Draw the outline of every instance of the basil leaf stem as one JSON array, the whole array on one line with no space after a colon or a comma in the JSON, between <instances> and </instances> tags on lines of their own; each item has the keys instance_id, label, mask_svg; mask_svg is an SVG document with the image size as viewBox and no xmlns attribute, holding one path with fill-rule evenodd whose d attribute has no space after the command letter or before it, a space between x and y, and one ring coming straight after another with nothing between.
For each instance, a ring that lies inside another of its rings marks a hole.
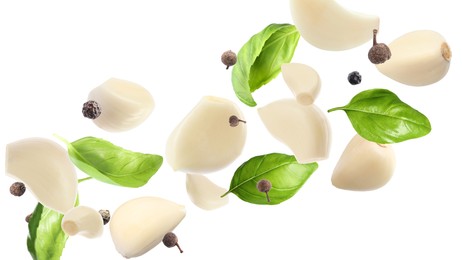
<instances>
[{"instance_id":1,"label":"basil leaf stem","mask_svg":"<svg viewBox=\"0 0 462 260\"><path fill-rule=\"evenodd\" d=\"M83 181L89 180L94 178L92 177L87 177L79 179L78 178L78 183L85 182Z\"/></svg>"}]
</instances>

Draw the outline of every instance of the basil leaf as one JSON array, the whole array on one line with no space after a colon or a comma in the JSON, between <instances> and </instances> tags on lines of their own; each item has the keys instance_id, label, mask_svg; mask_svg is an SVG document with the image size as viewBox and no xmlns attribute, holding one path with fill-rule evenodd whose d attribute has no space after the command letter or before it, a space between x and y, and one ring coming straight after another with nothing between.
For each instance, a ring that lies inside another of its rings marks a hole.
<instances>
[{"instance_id":1,"label":"basil leaf","mask_svg":"<svg viewBox=\"0 0 462 260\"><path fill-rule=\"evenodd\" d=\"M38 203L28 223L29 234L27 240L27 247L33 259L38 260L59 260L61 256L68 237L63 231L61 227L61 222L64 215L45 207L42 204Z\"/></svg>"},{"instance_id":2,"label":"basil leaf","mask_svg":"<svg viewBox=\"0 0 462 260\"><path fill-rule=\"evenodd\" d=\"M271 24L260 32L251 37L249 41L245 43L238 53L236 63L233 67L232 74L232 83L236 96L245 104L249 106L256 106L256 103L250 94L273 79L280 73L282 64L290 62L293 56L299 40L300 34L294 25L288 24Z\"/></svg>"},{"instance_id":3,"label":"basil leaf","mask_svg":"<svg viewBox=\"0 0 462 260\"><path fill-rule=\"evenodd\" d=\"M64 233L61 227L62 219L64 215L43 206L42 204L38 203L28 223L29 234L27 240L27 247L33 259L38 260L52 260L56 259L59 260L68 238L68 235ZM77 196L74 206L79 206L79 196Z\"/></svg>"},{"instance_id":4,"label":"basil leaf","mask_svg":"<svg viewBox=\"0 0 462 260\"><path fill-rule=\"evenodd\" d=\"M69 156L72 162L81 170L90 176L100 181L115 185L127 187L140 187L146 184L149 180L158 170L162 166L163 159L160 155L146 154L126 150L100 138L90 137L85 137L71 143L67 143Z\"/></svg>"},{"instance_id":5,"label":"basil leaf","mask_svg":"<svg viewBox=\"0 0 462 260\"><path fill-rule=\"evenodd\" d=\"M328 112L339 110L344 110L357 133L364 138L370 141L383 144L397 143L407 140L421 137L427 135L431 130L431 125L429 119L424 115L399 99L397 95L390 91L385 89L371 89L358 93L346 106L329 109Z\"/></svg>"},{"instance_id":6,"label":"basil leaf","mask_svg":"<svg viewBox=\"0 0 462 260\"><path fill-rule=\"evenodd\" d=\"M318 163L300 164L296 161L294 156L276 153L271 153L254 157L241 165L235 172L230 185L229 189L222 197L230 193L237 195L241 200L255 204L273 205L278 204L292 197L303 185L311 175L318 167ZM267 201L266 193L260 192L257 188L257 184L261 179L265 179L271 181L272 187L268 193L271 201Z\"/></svg>"}]
</instances>

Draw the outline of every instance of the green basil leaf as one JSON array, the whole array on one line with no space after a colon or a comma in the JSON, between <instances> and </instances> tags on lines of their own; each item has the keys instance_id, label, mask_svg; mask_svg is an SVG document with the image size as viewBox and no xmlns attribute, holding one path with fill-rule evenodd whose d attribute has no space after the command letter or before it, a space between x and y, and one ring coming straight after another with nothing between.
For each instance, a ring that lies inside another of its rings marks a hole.
<instances>
[{"instance_id":1,"label":"green basil leaf","mask_svg":"<svg viewBox=\"0 0 462 260\"><path fill-rule=\"evenodd\" d=\"M229 189L222 197L230 193L237 195L241 200L255 204L273 205L278 204L294 196L312 174L318 167L318 163L300 164L296 161L295 156L277 153L271 153L254 157L241 165L235 172L230 185ZM257 183L263 179L269 180L273 186L268 193L270 200L268 203L265 192L260 192L257 188Z\"/></svg>"},{"instance_id":2,"label":"green basil leaf","mask_svg":"<svg viewBox=\"0 0 462 260\"><path fill-rule=\"evenodd\" d=\"M427 135L431 130L431 125L429 119L424 115L399 99L397 95L390 91L385 89L371 89L358 93L346 106L329 109L328 112L339 110L344 110L357 133L364 138L370 141L383 144L397 143L407 140L421 137Z\"/></svg>"},{"instance_id":3,"label":"green basil leaf","mask_svg":"<svg viewBox=\"0 0 462 260\"><path fill-rule=\"evenodd\" d=\"M61 227L61 222L64 215L45 207L42 204L38 203L29 221L28 227L29 229L29 234L27 240L27 247L33 259L38 260L59 260L61 256L68 237L63 231Z\"/></svg>"},{"instance_id":4,"label":"green basil leaf","mask_svg":"<svg viewBox=\"0 0 462 260\"><path fill-rule=\"evenodd\" d=\"M126 187L140 187L146 184L152 176L156 173L163 163L163 158L158 155L140 153L126 150L107 141L99 138L91 137L85 137L71 143L67 143L69 156L72 162L81 170L93 178L106 183Z\"/></svg>"},{"instance_id":5,"label":"green basil leaf","mask_svg":"<svg viewBox=\"0 0 462 260\"><path fill-rule=\"evenodd\" d=\"M59 260L67 241L68 237L61 228L62 219L64 215L43 206L42 204L38 203L28 223L29 234L27 240L27 247L33 259L38 260ZM79 196L77 196L74 206L79 206Z\"/></svg>"},{"instance_id":6,"label":"green basil leaf","mask_svg":"<svg viewBox=\"0 0 462 260\"><path fill-rule=\"evenodd\" d=\"M268 83L280 73L282 64L290 62L293 56L299 40L300 34L294 25L288 24L271 24L260 32L251 37L249 41L243 45L237 55L237 61L232 70L232 83L236 96L245 104L249 106L256 106L256 103L250 94L262 86Z\"/></svg>"}]
</instances>

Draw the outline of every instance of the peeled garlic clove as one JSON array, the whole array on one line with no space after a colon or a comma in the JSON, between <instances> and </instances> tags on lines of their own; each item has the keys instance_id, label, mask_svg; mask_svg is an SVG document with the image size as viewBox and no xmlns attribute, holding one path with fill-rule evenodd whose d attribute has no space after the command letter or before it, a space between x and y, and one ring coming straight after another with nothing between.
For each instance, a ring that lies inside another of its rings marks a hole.
<instances>
[{"instance_id":1,"label":"peeled garlic clove","mask_svg":"<svg viewBox=\"0 0 462 260\"><path fill-rule=\"evenodd\" d=\"M126 131L134 128L144 122L154 109L154 102L153 98L147 89L135 83L121 79L111 78L94 89L89 93L88 98L90 100L96 101L101 109L101 114L95 119L92 120L97 126L107 131L116 132Z\"/></svg>"},{"instance_id":2,"label":"peeled garlic clove","mask_svg":"<svg viewBox=\"0 0 462 260\"><path fill-rule=\"evenodd\" d=\"M48 139L35 137L36 138L28 138L13 142L6 145L6 153L5 165L6 173L14 178L26 184L27 188L37 199L42 204L46 207L63 214L73 207L77 196L77 187L78 181L75 169L69 158L66 150L56 143Z\"/></svg>"},{"instance_id":3,"label":"peeled garlic clove","mask_svg":"<svg viewBox=\"0 0 462 260\"><path fill-rule=\"evenodd\" d=\"M165 234L172 231L182 220L186 216L185 207L170 201L157 197L140 197L126 202L116 209L109 223L111 235L112 239L117 251L126 258L130 258L140 256L144 254L153 248L161 242Z\"/></svg>"},{"instance_id":4,"label":"peeled garlic clove","mask_svg":"<svg viewBox=\"0 0 462 260\"><path fill-rule=\"evenodd\" d=\"M358 46L372 39L372 31L379 28L379 17L372 15L368 15L348 10L339 4L334 0L290 0L290 7L292 16L294 23L301 35L306 41L314 46L325 50L338 51L350 49Z\"/></svg>"},{"instance_id":5,"label":"peeled garlic clove","mask_svg":"<svg viewBox=\"0 0 462 260\"><path fill-rule=\"evenodd\" d=\"M366 191L378 189L386 184L391 178L393 174L395 166L395 155L392 146L374 143L367 140L358 135L355 135L346 147L335 168L331 180L333 185L340 189L359 191Z\"/></svg>"},{"instance_id":6,"label":"peeled garlic clove","mask_svg":"<svg viewBox=\"0 0 462 260\"><path fill-rule=\"evenodd\" d=\"M303 105L308 105L312 104L317 97L319 93L321 85L320 78L318 74L314 69L307 65L298 63L286 63L281 66L281 69L284 81L291 90L295 97L298 102Z\"/></svg>"},{"instance_id":7,"label":"peeled garlic clove","mask_svg":"<svg viewBox=\"0 0 462 260\"><path fill-rule=\"evenodd\" d=\"M257 110L265 126L272 135L291 149L296 159L300 163L309 163L314 162L328 158L330 149L330 127L327 119L321 110L314 104L308 106L302 105L292 99L283 99L271 103Z\"/></svg>"},{"instance_id":8,"label":"peeled garlic clove","mask_svg":"<svg viewBox=\"0 0 462 260\"><path fill-rule=\"evenodd\" d=\"M246 138L246 126L245 122L240 122L236 120L235 125L230 123L232 116L243 121L243 115L237 106L232 102L226 99L212 96L207 96L202 98L199 102L174 130L167 141L166 156L167 161L174 170L178 170L190 173L205 173L215 171L223 168L234 161L240 154L244 146Z\"/></svg>"},{"instance_id":9,"label":"peeled garlic clove","mask_svg":"<svg viewBox=\"0 0 462 260\"><path fill-rule=\"evenodd\" d=\"M221 195L227 192L227 190L217 185L211 181L206 177L202 175L192 174L186 174L186 186L188 194L192 202L197 206L202 209L207 210L211 210L219 208L225 205L229 202L228 195L222 198Z\"/></svg>"},{"instance_id":10,"label":"peeled garlic clove","mask_svg":"<svg viewBox=\"0 0 462 260\"><path fill-rule=\"evenodd\" d=\"M103 220L101 214L97 211L89 207L81 205L73 208L64 214L61 224L62 229L68 236L73 236L78 234L88 238L95 238L101 236L103 232Z\"/></svg>"},{"instance_id":11,"label":"peeled garlic clove","mask_svg":"<svg viewBox=\"0 0 462 260\"><path fill-rule=\"evenodd\" d=\"M429 30L420 30L408 33L394 40L388 45L392 54L391 58L385 63L376 66L379 71L390 78L401 83L412 86L423 86L435 83L442 79L447 73L450 67L451 53L449 46L443 37L437 32Z\"/></svg>"}]
</instances>

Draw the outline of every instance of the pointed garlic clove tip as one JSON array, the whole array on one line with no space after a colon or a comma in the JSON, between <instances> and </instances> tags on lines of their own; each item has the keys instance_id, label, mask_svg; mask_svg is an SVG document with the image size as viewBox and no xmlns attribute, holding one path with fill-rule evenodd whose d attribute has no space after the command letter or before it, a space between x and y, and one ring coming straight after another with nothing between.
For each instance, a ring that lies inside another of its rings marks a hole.
<instances>
[{"instance_id":1,"label":"pointed garlic clove tip","mask_svg":"<svg viewBox=\"0 0 462 260\"><path fill-rule=\"evenodd\" d=\"M391 145L378 144L367 140L358 135L355 135L348 144L341 156L333 172L331 180L333 185L338 188L341 189L357 191L368 191L380 188L389 182L393 174L395 166L395 155Z\"/></svg>"},{"instance_id":2,"label":"pointed garlic clove tip","mask_svg":"<svg viewBox=\"0 0 462 260\"><path fill-rule=\"evenodd\" d=\"M386 76L396 81L406 85L415 86L426 86L437 82L444 78L450 68L451 52L449 46L443 36L437 32L429 30L418 30L403 35L394 40L388 45L392 53L391 57L387 62L376 66L379 71Z\"/></svg>"},{"instance_id":3,"label":"pointed garlic clove tip","mask_svg":"<svg viewBox=\"0 0 462 260\"><path fill-rule=\"evenodd\" d=\"M281 71L285 82L294 95L296 99L300 104L304 105L308 105L312 104L317 97L320 91L321 83L320 78L318 74L314 69L307 65L299 63L286 63L281 66Z\"/></svg>"},{"instance_id":4,"label":"pointed garlic clove tip","mask_svg":"<svg viewBox=\"0 0 462 260\"><path fill-rule=\"evenodd\" d=\"M303 39L314 46L321 49L333 51L338 51L350 49L356 47L365 43L371 39L373 29L379 28L379 17L374 15L369 15L363 14L349 10L340 5L334 0L290 0L290 8L293 21Z\"/></svg>"},{"instance_id":5,"label":"pointed garlic clove tip","mask_svg":"<svg viewBox=\"0 0 462 260\"><path fill-rule=\"evenodd\" d=\"M166 147L166 160L173 169L191 173L209 173L223 168L230 164L241 154L246 140L246 125L244 117L237 105L227 99L211 96L205 96L200 101L172 132L168 139ZM240 121L235 125L231 124L230 118L235 115Z\"/></svg>"},{"instance_id":6,"label":"pointed garlic clove tip","mask_svg":"<svg viewBox=\"0 0 462 260\"><path fill-rule=\"evenodd\" d=\"M193 174L186 174L186 187L189 197L194 204L198 207L205 210L213 210L221 207L225 205L229 202L229 196L221 197L221 195L227 192L227 190L217 185L203 175Z\"/></svg>"},{"instance_id":7,"label":"pointed garlic clove tip","mask_svg":"<svg viewBox=\"0 0 462 260\"><path fill-rule=\"evenodd\" d=\"M290 148L299 163L309 163L327 159L329 155L331 139L330 127L327 118L319 108L313 104L308 106L302 105L292 99L282 99L271 103L258 109L259 115L268 131L277 139Z\"/></svg>"},{"instance_id":8,"label":"pointed garlic clove tip","mask_svg":"<svg viewBox=\"0 0 462 260\"><path fill-rule=\"evenodd\" d=\"M101 108L101 114L96 118L92 120L96 125L104 130L111 132L116 132L127 131L136 127L145 121L152 112L154 108L154 99L147 89L135 83L121 79L111 78L91 91L88 96L88 99L97 102L99 107Z\"/></svg>"},{"instance_id":9,"label":"pointed garlic clove tip","mask_svg":"<svg viewBox=\"0 0 462 260\"><path fill-rule=\"evenodd\" d=\"M65 149L53 141L43 138L36 137L23 139L7 144L6 149L5 169L7 174L24 183L29 191L36 197L38 201L46 207L63 214L73 207L77 196L77 187L78 181L74 166L71 162Z\"/></svg>"},{"instance_id":10,"label":"pointed garlic clove tip","mask_svg":"<svg viewBox=\"0 0 462 260\"><path fill-rule=\"evenodd\" d=\"M110 230L112 239L117 251L126 258L130 258L143 255L156 246L161 242L165 234L171 231L182 221L186 214L185 207L168 200L157 197L140 197L127 201L116 209L109 223Z\"/></svg>"},{"instance_id":11,"label":"pointed garlic clove tip","mask_svg":"<svg viewBox=\"0 0 462 260\"><path fill-rule=\"evenodd\" d=\"M93 238L100 237L103 232L103 220L99 212L89 207L85 206L78 206L73 208L64 214L61 224L63 231L70 236L73 236L78 234L88 238Z\"/></svg>"}]
</instances>

